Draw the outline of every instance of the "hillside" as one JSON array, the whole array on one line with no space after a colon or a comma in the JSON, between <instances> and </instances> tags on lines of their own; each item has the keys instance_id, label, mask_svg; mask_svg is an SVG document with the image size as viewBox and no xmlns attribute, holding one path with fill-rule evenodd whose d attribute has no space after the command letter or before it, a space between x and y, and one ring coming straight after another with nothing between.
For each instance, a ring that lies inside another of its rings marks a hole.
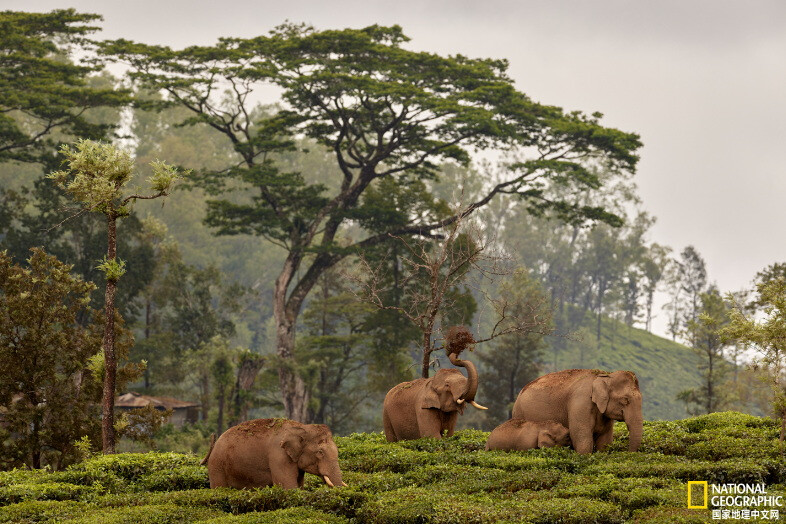
<instances>
[{"instance_id":1,"label":"hillside","mask_svg":"<svg viewBox=\"0 0 786 524\"><path fill-rule=\"evenodd\" d=\"M579 329L574 329L577 337L549 337L550 346L545 353L546 371L575 368L595 368L613 371L623 369L635 372L638 376L643 397L644 416L646 420L674 420L688 416L684 404L675 398L680 391L698 386L701 377L698 369L699 359L688 347L637 328L630 328L623 323L607 318L603 319L600 342L596 338L597 333L596 316L587 314Z\"/></svg>"},{"instance_id":2,"label":"hillside","mask_svg":"<svg viewBox=\"0 0 786 524\"><path fill-rule=\"evenodd\" d=\"M423 439L388 444L380 433L358 434L336 438L343 478L349 487L329 489L314 475L306 474L304 489L287 491L275 486L256 490L208 489L207 469L199 464L199 456L174 453L123 454L94 457L59 472L20 470L0 472L0 522L37 522L165 524L183 522L219 524L483 524L487 523L574 524L657 524L714 522L711 509L686 509L687 481L706 480L714 484L765 483L768 494L782 494L786 477L786 463L778 450L778 421L729 412L672 422L646 422L640 452L626 453L627 429L618 423L610 451L583 456L562 447L523 452L485 451L486 432L467 430L445 440ZM754 506L756 516L744 522L770 522L779 520L780 507Z\"/></svg>"}]
</instances>

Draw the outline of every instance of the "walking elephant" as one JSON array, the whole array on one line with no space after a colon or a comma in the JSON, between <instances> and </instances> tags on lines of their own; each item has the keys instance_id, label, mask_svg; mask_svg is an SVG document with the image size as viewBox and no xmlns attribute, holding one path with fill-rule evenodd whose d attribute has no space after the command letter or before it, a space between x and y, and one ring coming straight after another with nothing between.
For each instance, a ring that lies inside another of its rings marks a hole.
<instances>
[{"instance_id":1,"label":"walking elephant","mask_svg":"<svg viewBox=\"0 0 786 524\"><path fill-rule=\"evenodd\" d=\"M388 391L383 404L383 424L386 437L389 442L427 437L441 438L443 434L451 437L458 417L468 403L478 409L487 409L474 401L478 386L478 374L473 362L458 359L458 354L470 343L475 343L467 329L462 326L450 328L446 337L448 344L447 352L450 360L455 366L467 368L467 378L458 369L441 369L432 378L423 378L399 384Z\"/></svg>"},{"instance_id":2,"label":"walking elephant","mask_svg":"<svg viewBox=\"0 0 786 524\"><path fill-rule=\"evenodd\" d=\"M519 419L511 419L496 427L490 434L485 447L486 450L526 450L540 448L571 445L570 434L566 427L554 421L536 422Z\"/></svg>"},{"instance_id":3,"label":"walking elephant","mask_svg":"<svg viewBox=\"0 0 786 524\"><path fill-rule=\"evenodd\" d=\"M513 408L513 417L540 422L553 420L567 427L575 451L584 454L603 450L612 442L614 421L624 421L628 427L630 438L628 451L637 451L640 445L643 431L642 398L636 374L629 371L618 371L607 373L597 370L572 369L547 374L527 384L518 395Z\"/></svg>"},{"instance_id":4,"label":"walking elephant","mask_svg":"<svg viewBox=\"0 0 786 524\"><path fill-rule=\"evenodd\" d=\"M320 424L303 424L285 419L255 419L231 427L217 439L213 439L207 455L200 463L207 464L210 487L256 488L275 484L287 489L303 487L305 473L317 474L329 487L344 486L338 460L338 451L329 428Z\"/></svg>"}]
</instances>

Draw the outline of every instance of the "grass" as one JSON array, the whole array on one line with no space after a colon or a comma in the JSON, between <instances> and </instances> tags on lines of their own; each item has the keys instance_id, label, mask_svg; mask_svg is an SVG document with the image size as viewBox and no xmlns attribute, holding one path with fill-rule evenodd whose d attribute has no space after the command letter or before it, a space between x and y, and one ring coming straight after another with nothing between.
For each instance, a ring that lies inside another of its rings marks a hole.
<instances>
[{"instance_id":1,"label":"grass","mask_svg":"<svg viewBox=\"0 0 786 524\"><path fill-rule=\"evenodd\" d=\"M778 422L730 411L672 422L646 422L641 452L625 452L627 437L624 425L617 424L617 437L609 452L584 456L559 448L521 452L482 451L488 433L467 429L446 440L427 439L390 444L378 432L337 438L347 488L331 489L309 474L304 490L286 490L276 487L253 490L209 489L206 469L198 465L200 456L174 453L135 453L93 457L62 472L16 470L0 473L0 522L132 523L136 524L181 522L226 523L315 523L442 524L507 522L512 523L634 523L711 522L709 511L686 509L686 484L689 479L721 483L767 483L769 490L782 492L786 478L786 463L778 451Z\"/></svg>"}]
</instances>

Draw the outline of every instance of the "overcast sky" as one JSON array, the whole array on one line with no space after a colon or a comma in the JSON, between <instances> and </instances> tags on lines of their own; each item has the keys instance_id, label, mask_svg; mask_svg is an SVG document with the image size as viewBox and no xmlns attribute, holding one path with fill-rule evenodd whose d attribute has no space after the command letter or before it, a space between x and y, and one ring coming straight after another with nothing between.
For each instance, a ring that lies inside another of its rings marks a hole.
<instances>
[{"instance_id":1,"label":"overcast sky","mask_svg":"<svg viewBox=\"0 0 786 524\"><path fill-rule=\"evenodd\" d=\"M442 53L508 59L516 86L535 100L565 108L604 112L606 125L641 134L643 144L637 179L645 209L658 218L650 239L680 250L692 243L707 260L709 277L725 291L748 286L755 272L772 263L786 260L786 177L782 156L786 150L786 1L681 0L505 1L319 1L81 0L0 0L1 9L45 11L68 7L105 16L103 38L123 38L178 47L213 43L220 36L248 37L262 34L285 20L310 23L318 28L362 27L372 24L399 24L412 39L409 48Z\"/></svg>"}]
</instances>

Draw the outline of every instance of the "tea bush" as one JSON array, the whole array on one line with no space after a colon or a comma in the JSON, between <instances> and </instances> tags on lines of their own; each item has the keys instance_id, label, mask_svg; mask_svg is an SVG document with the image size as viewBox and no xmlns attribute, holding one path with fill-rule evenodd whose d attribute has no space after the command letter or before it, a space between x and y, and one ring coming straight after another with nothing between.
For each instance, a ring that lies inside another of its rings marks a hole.
<instances>
[{"instance_id":1,"label":"tea bush","mask_svg":"<svg viewBox=\"0 0 786 524\"><path fill-rule=\"evenodd\" d=\"M686 480L703 480L719 483L767 483L772 491L784 492L786 465L777 440L779 428L777 421L735 413L719 413L678 421L645 423L642 445L638 453L627 452L627 429L622 423L615 426L616 438L607 451L582 456L569 449L555 448L522 452L484 451L487 433L468 429L442 441L430 438L389 444L381 433L357 434L336 438L344 479L350 487L330 489L317 476L307 475L303 490L285 490L276 486L251 490L209 489L206 467L200 466L198 455L174 453L132 453L93 457L59 472L15 470L0 473L0 522L166 523L171 522L349 524L378 523L382 524L527 523L607 523L638 522L650 524L711 521L709 511L686 508Z\"/></svg>"}]
</instances>

